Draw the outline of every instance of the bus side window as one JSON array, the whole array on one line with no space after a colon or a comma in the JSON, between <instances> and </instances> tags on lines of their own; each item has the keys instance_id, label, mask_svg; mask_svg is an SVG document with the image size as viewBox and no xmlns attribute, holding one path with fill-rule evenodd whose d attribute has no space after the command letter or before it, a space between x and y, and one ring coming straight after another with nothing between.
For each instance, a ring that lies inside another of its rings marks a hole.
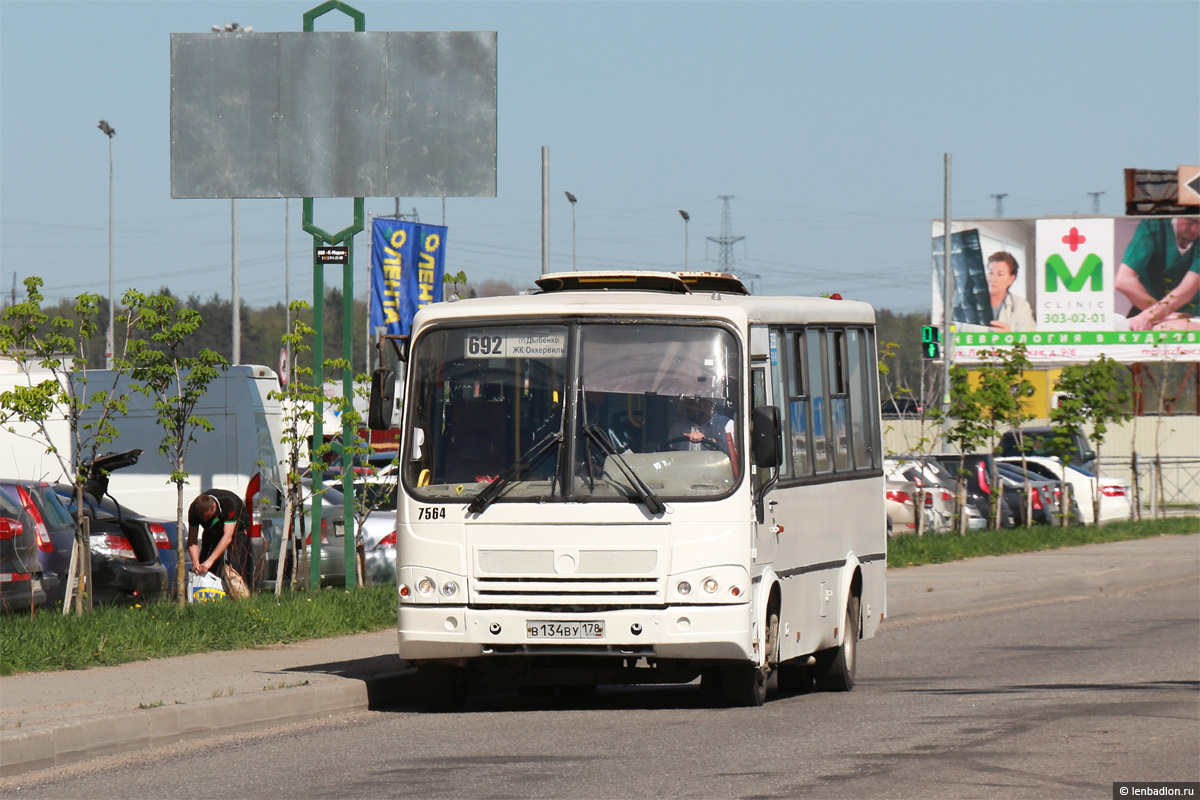
<instances>
[{"instance_id":1,"label":"bus side window","mask_svg":"<svg viewBox=\"0 0 1200 800\"><path fill-rule=\"evenodd\" d=\"M867 338L861 329L853 328L847 330L846 344L850 402L850 433L853 446L854 464L857 470L870 470L872 466L870 442L871 433L867 416L870 396L869 383L870 370L864 367L869 363L866 351Z\"/></svg>"},{"instance_id":2,"label":"bus side window","mask_svg":"<svg viewBox=\"0 0 1200 800\"><path fill-rule=\"evenodd\" d=\"M813 462L813 468L817 474L831 471L832 465L829 450L828 433L829 429L827 396L825 379L827 367L824 361L823 329L807 328L804 334L804 374L807 393L811 407L811 431Z\"/></svg>"},{"instance_id":3,"label":"bus side window","mask_svg":"<svg viewBox=\"0 0 1200 800\"><path fill-rule=\"evenodd\" d=\"M844 332L840 330L827 330L826 335L828 372L827 373L829 404L829 429L836 471L843 472L852 469L848 412L848 390L843 352Z\"/></svg>"},{"instance_id":4,"label":"bus side window","mask_svg":"<svg viewBox=\"0 0 1200 800\"><path fill-rule=\"evenodd\" d=\"M807 360L804 348L805 332L796 331L791 334L788 351L790 364L786 428L788 432L787 439L792 475L801 477L812 474L811 442L809 434L810 418L809 399L807 387Z\"/></svg>"}]
</instances>

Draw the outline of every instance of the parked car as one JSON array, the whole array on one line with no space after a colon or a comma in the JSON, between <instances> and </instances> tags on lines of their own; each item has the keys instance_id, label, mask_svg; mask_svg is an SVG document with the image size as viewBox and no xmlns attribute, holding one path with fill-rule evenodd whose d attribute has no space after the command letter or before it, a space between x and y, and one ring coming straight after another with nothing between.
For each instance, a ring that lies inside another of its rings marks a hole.
<instances>
[{"instance_id":1,"label":"parked car","mask_svg":"<svg viewBox=\"0 0 1200 800\"><path fill-rule=\"evenodd\" d=\"M991 473L993 457L988 454L938 454L930 458L944 466L957 483L960 473L966 480L967 500L985 521L990 518L991 489L989 476ZM1020 494L1004 491L1000 516L1001 527L1015 527L1021 519Z\"/></svg>"},{"instance_id":2,"label":"parked car","mask_svg":"<svg viewBox=\"0 0 1200 800\"><path fill-rule=\"evenodd\" d=\"M917 487L913 482L889 477L885 482L885 505L889 535L911 534L917 532L918 509L916 503ZM924 530L934 531L934 522L931 508L922 507L919 512L925 515Z\"/></svg>"},{"instance_id":3,"label":"parked car","mask_svg":"<svg viewBox=\"0 0 1200 800\"><path fill-rule=\"evenodd\" d=\"M87 515L94 519L108 521L124 519L135 520L145 523L155 544L166 575L168 596L175 597L176 573L178 560L177 545L177 520L151 520L118 503L110 494L98 498L89 492L84 492L83 499ZM66 508L73 516L75 511L74 487L69 484L55 484L53 488Z\"/></svg>"},{"instance_id":4,"label":"parked car","mask_svg":"<svg viewBox=\"0 0 1200 800\"><path fill-rule=\"evenodd\" d=\"M42 581L43 572L38 559L39 546L49 546L43 529L39 529L29 513L5 494L0 491L0 611L7 612L35 608L44 604L47 600Z\"/></svg>"},{"instance_id":5,"label":"parked car","mask_svg":"<svg viewBox=\"0 0 1200 800\"><path fill-rule=\"evenodd\" d=\"M897 398L884 400L881 404L881 417L891 419L917 419L921 417L924 408L917 400L907 397Z\"/></svg>"},{"instance_id":6,"label":"parked car","mask_svg":"<svg viewBox=\"0 0 1200 800\"><path fill-rule=\"evenodd\" d=\"M83 515L89 518L91 534L89 543L92 577L92 598L95 603L131 604L159 600L167 596L166 571L160 560L154 537L145 521L122 518L93 518L86 507ZM60 500L54 486L44 482L28 480L16 481L0 480L0 489L21 504L46 528L51 547L38 553L44 576L54 575L53 579L44 581L48 603L60 603L64 598L74 538L75 516Z\"/></svg>"},{"instance_id":7,"label":"parked car","mask_svg":"<svg viewBox=\"0 0 1200 800\"><path fill-rule=\"evenodd\" d=\"M1072 501L1077 505L1076 511L1082 524L1092 524L1094 520L1093 495L1098 480L1100 496L1100 522L1128 519L1130 515L1131 505L1128 481L1104 475L1099 478L1091 472L1080 467L1063 465L1058 459L1044 456L1025 456L1024 461L1028 470L1044 479L1059 482L1064 481L1070 485ZM1022 456L1001 456L997 461L1021 465Z\"/></svg>"},{"instance_id":8,"label":"parked car","mask_svg":"<svg viewBox=\"0 0 1200 800\"><path fill-rule=\"evenodd\" d=\"M1026 472L1017 465L995 461L996 476L1005 483L1005 494L1013 493L1023 498L1027 490L1029 494L1029 506L1031 521L1038 524L1060 524L1060 511L1058 499L1059 487L1057 482L1048 481L1038 475ZM1021 510L1017 518L1018 525L1023 523L1026 504L1022 501Z\"/></svg>"},{"instance_id":9,"label":"parked car","mask_svg":"<svg viewBox=\"0 0 1200 800\"><path fill-rule=\"evenodd\" d=\"M1055 457L1056 453L1051 447L1050 442L1055 434L1055 428L1048 426L1033 426L1005 432L1001 437L999 451L1001 456L1019 456L1023 452L1027 455L1050 457ZM1077 427L1069 432L1071 443L1070 464L1093 472L1096 455L1087 438Z\"/></svg>"},{"instance_id":10,"label":"parked car","mask_svg":"<svg viewBox=\"0 0 1200 800\"><path fill-rule=\"evenodd\" d=\"M321 584L335 586L344 585L346 572L345 555L345 526L342 493L334 489L326 489L322 494L322 509L320 543L321 567ZM279 553L285 528L282 518L277 526L264 527L265 567L262 584L266 588L273 589L278 575ZM305 498L298 519L297 550L302 545L306 548L311 545L311 534L310 530L312 507L310 482L304 481ZM285 566L285 580L290 580L293 561L289 561Z\"/></svg>"},{"instance_id":11,"label":"parked car","mask_svg":"<svg viewBox=\"0 0 1200 800\"><path fill-rule=\"evenodd\" d=\"M363 496L366 508L371 509L362 525L361 535L364 551L367 584L396 584L397 485L394 476L383 475L365 477L355 481L356 498ZM359 535L355 519L355 535Z\"/></svg>"},{"instance_id":12,"label":"parked car","mask_svg":"<svg viewBox=\"0 0 1200 800\"><path fill-rule=\"evenodd\" d=\"M364 466L354 477L355 505L369 510L362 526L361 535L366 566L366 584L396 584L396 547L399 468L395 451L373 452L363 460ZM335 476L326 481L326 486L341 491L340 477ZM358 521L353 522L357 536Z\"/></svg>"},{"instance_id":13,"label":"parked car","mask_svg":"<svg viewBox=\"0 0 1200 800\"><path fill-rule=\"evenodd\" d=\"M954 526L955 493L957 489L956 481L948 469L935 460L918 457L902 457L898 459L884 459L884 469L886 474L897 479L910 481L923 490L925 506L930 513L931 532L943 532L952 530ZM986 527L986 521L974 505L969 502L964 506L968 529L975 530Z\"/></svg>"}]
</instances>

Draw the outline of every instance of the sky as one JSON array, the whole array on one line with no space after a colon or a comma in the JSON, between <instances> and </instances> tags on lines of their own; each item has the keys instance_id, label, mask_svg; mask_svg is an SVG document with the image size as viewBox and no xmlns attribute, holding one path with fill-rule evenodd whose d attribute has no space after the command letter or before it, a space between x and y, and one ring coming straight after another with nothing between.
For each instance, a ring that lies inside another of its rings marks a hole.
<instances>
[{"instance_id":1,"label":"sky","mask_svg":"<svg viewBox=\"0 0 1200 800\"><path fill-rule=\"evenodd\" d=\"M1006 218L1089 214L1097 191L1102 216L1124 213L1124 168L1171 169L1200 161L1200 2L588 2L389 2L354 0L370 31L496 31L498 35L497 196L445 199L421 197L400 198L400 211L448 227L446 268L477 284L493 280L531 289L542 267L542 147L549 147L550 270L645 269L720 268L723 200L729 194L732 269L761 294L817 295L835 292L899 312L929 309L930 222L943 216L945 154L952 155L952 214L955 219L995 217L1000 193ZM259 32L297 31L316 2L72 2L0 0L0 292L40 275L49 304L84 292L109 293L109 141L96 125L103 118L113 127L113 269L116 292L169 288L178 296L231 296L231 202L170 198L170 34L208 32L213 24L235 22ZM299 200L239 200L240 297L253 308L312 296L311 237L302 231ZM354 219L349 199L318 202L316 223L339 231ZM357 238L356 295L367 293L366 233ZM395 198L366 198L367 216L393 215ZM317 30L353 30L348 18L336 13L319 18ZM566 191L576 196L573 264L572 210ZM330 267L326 283L341 287L341 276Z\"/></svg>"}]
</instances>

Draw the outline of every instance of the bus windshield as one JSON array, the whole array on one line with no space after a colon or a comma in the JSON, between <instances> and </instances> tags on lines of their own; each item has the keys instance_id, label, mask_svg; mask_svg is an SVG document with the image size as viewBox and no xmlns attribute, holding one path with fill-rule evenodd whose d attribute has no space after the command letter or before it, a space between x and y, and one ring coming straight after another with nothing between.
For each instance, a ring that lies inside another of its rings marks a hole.
<instances>
[{"instance_id":1,"label":"bus windshield","mask_svg":"<svg viewBox=\"0 0 1200 800\"><path fill-rule=\"evenodd\" d=\"M430 330L416 340L411 360L412 382L406 406L408 441L402 477L409 492L421 500L467 502L484 493L471 509L478 512L492 502L601 501L644 503L650 509L660 508L657 498L683 500L719 497L733 490L742 472L738 348L730 331L716 325L633 322L568 322L554 324L514 324Z\"/></svg>"}]
</instances>

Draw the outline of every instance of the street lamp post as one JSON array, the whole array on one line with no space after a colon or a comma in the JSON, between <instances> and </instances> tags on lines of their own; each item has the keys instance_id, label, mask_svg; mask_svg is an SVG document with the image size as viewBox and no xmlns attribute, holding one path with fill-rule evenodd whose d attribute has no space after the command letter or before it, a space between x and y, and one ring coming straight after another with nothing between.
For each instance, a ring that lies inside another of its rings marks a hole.
<instances>
[{"instance_id":1,"label":"street lamp post","mask_svg":"<svg viewBox=\"0 0 1200 800\"><path fill-rule=\"evenodd\" d=\"M231 274L232 353L231 364L235 365L241 363L240 343L240 311L238 233L238 199L234 197L231 201L231 261L232 265Z\"/></svg>"},{"instance_id":2,"label":"street lamp post","mask_svg":"<svg viewBox=\"0 0 1200 800\"><path fill-rule=\"evenodd\" d=\"M689 244L688 225L690 218L689 214L683 210L678 211L684 222L685 228L685 262L684 264L685 272L688 268L688 248Z\"/></svg>"},{"instance_id":3,"label":"street lamp post","mask_svg":"<svg viewBox=\"0 0 1200 800\"><path fill-rule=\"evenodd\" d=\"M240 330L240 287L238 241L238 198L231 198L231 295L232 343L231 364L241 363ZM212 32L251 33L254 29L249 26L244 27L235 22L211 26Z\"/></svg>"},{"instance_id":4,"label":"street lamp post","mask_svg":"<svg viewBox=\"0 0 1200 800\"><path fill-rule=\"evenodd\" d=\"M114 289L114 249L113 244L114 194L113 146L112 141L116 131L104 120L100 120L98 127L108 138L109 148L109 204L108 249L109 262L108 277L108 325L106 337L105 369L112 369L115 349L114 324L114 308L115 304Z\"/></svg>"},{"instance_id":5,"label":"street lamp post","mask_svg":"<svg viewBox=\"0 0 1200 800\"><path fill-rule=\"evenodd\" d=\"M576 271L576 237L575 214L575 206L577 202L577 197L570 192L566 190L565 195L571 205L572 213L572 269Z\"/></svg>"}]
</instances>

